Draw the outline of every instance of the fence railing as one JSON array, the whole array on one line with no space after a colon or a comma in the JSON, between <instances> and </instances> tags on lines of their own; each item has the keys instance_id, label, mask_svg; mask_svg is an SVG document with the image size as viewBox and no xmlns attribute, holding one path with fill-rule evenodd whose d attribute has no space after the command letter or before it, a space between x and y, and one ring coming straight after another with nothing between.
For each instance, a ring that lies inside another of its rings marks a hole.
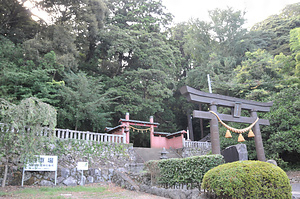
<instances>
[{"instance_id":1,"label":"fence railing","mask_svg":"<svg viewBox=\"0 0 300 199\"><path fill-rule=\"evenodd\" d=\"M184 147L189 148L199 148L204 150L211 149L211 143L209 142L204 142L194 141L184 140Z\"/></svg>"},{"instance_id":2,"label":"fence railing","mask_svg":"<svg viewBox=\"0 0 300 199\"><path fill-rule=\"evenodd\" d=\"M55 129L54 132L54 136L61 139L73 139L91 141L103 142L120 143L126 143L126 136L124 135L118 135L102 133L87 132L83 131L78 131L66 129ZM43 132L46 137L49 130L49 129Z\"/></svg>"},{"instance_id":3,"label":"fence railing","mask_svg":"<svg viewBox=\"0 0 300 199\"><path fill-rule=\"evenodd\" d=\"M120 143L126 143L126 135L118 135L103 133L97 133L86 131L78 131L66 129L60 129L56 128L52 130L48 128L43 128L42 132L39 134L42 136L48 136L51 134L60 139L74 139L79 140L94 141L101 142ZM1 123L0 124L0 129L3 130L3 127L8 125ZM28 130L30 129L25 129Z\"/></svg>"}]
</instances>

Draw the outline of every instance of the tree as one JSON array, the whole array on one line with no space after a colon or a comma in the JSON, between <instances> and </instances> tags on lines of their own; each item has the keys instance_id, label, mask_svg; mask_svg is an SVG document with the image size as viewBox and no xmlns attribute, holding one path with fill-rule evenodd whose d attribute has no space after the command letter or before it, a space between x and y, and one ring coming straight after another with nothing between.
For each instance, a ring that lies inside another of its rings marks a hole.
<instances>
[{"instance_id":1,"label":"tree","mask_svg":"<svg viewBox=\"0 0 300 199\"><path fill-rule=\"evenodd\" d=\"M277 86L282 79L283 81L283 76L279 74L279 66L275 62L273 56L266 51L260 49L254 52L247 52L246 55L247 59L242 62L241 66L238 66L235 70L235 76L230 84L231 84L231 91L233 91L234 95L242 98L246 98L251 100L262 101L267 101L270 94L279 91Z\"/></svg>"},{"instance_id":2,"label":"tree","mask_svg":"<svg viewBox=\"0 0 300 199\"><path fill-rule=\"evenodd\" d=\"M146 32L160 32L161 28L165 28L172 20L172 15L166 12L161 0L108 0L107 5L110 11L110 15L108 21L109 24L113 24L124 30L124 29L137 30L142 30Z\"/></svg>"},{"instance_id":3,"label":"tree","mask_svg":"<svg viewBox=\"0 0 300 199\"><path fill-rule=\"evenodd\" d=\"M110 11L105 28L101 35L101 42L98 47L98 54L101 59L100 62L100 70L111 77L114 76L119 75L126 70L135 70L138 68L160 68L165 71L169 68L169 72L173 72L175 65L174 54L175 49L169 44L165 33L161 32L161 28L165 28L172 20L171 14L165 12L165 9L161 1L151 0L140 0L136 1L130 0L111 0L106 3Z\"/></svg>"},{"instance_id":4,"label":"tree","mask_svg":"<svg viewBox=\"0 0 300 199\"><path fill-rule=\"evenodd\" d=\"M91 61L94 55L97 44L99 40L98 38L100 31L103 27L105 17L107 13L107 9L104 1L100 0L72 0L68 1L60 0L41 0L43 1L36 2L36 6L40 9L47 12L52 18L52 23L61 27L67 27L69 31L69 35L71 34L77 38L75 43L77 48L80 52L82 56L81 57L83 63Z\"/></svg>"},{"instance_id":5,"label":"tree","mask_svg":"<svg viewBox=\"0 0 300 199\"><path fill-rule=\"evenodd\" d=\"M108 112L108 107L111 105L113 98L111 97L112 93L111 91L105 91L102 81L101 77L95 77L89 76L82 72L76 73L69 73L65 75L65 85L61 89L59 93L60 104L58 111L58 124L63 127L78 130L102 131L109 124L110 116L110 112Z\"/></svg>"},{"instance_id":6,"label":"tree","mask_svg":"<svg viewBox=\"0 0 300 199\"><path fill-rule=\"evenodd\" d=\"M295 74L298 78L300 75L300 28L295 28L290 31L290 47L292 51L295 55L296 65L295 70Z\"/></svg>"},{"instance_id":7,"label":"tree","mask_svg":"<svg viewBox=\"0 0 300 199\"><path fill-rule=\"evenodd\" d=\"M79 51L77 49L75 41L76 37L72 32L72 28L68 25L51 25L46 28L42 31L35 35L35 37L24 42L23 44L25 51L25 60L31 60L38 65L42 63L46 54L54 52L55 54L57 65L59 65L62 69L67 70L71 70L75 71L78 70L79 55Z\"/></svg>"},{"instance_id":8,"label":"tree","mask_svg":"<svg viewBox=\"0 0 300 199\"><path fill-rule=\"evenodd\" d=\"M34 35L38 32L39 28L39 24L31 18L32 14L29 9L25 8L24 4L24 0L22 4L20 1L16 0L1 0L0 3L0 34L8 38L15 43L21 43L26 40L34 37Z\"/></svg>"},{"instance_id":9,"label":"tree","mask_svg":"<svg viewBox=\"0 0 300 199\"><path fill-rule=\"evenodd\" d=\"M268 45L264 49L270 52L274 56L282 53L286 55L290 55L291 53L289 43L290 38L289 35L291 30L297 27L299 27L300 23L300 15L299 11L300 7L300 3L296 3L287 6L283 9L281 13L277 15L273 15L269 17L265 20L256 24L252 27L251 31L259 31L264 34L267 33L270 37L266 39L268 40L271 38L271 42L268 42Z\"/></svg>"},{"instance_id":10,"label":"tree","mask_svg":"<svg viewBox=\"0 0 300 199\"><path fill-rule=\"evenodd\" d=\"M54 106L56 102L55 99L59 85L54 83L54 80L58 74L62 72L62 68L60 64L57 63L56 56L53 51L46 54L40 59L38 64L36 64L31 60L25 60L24 54L24 50L21 45L16 45L9 40L4 37L0 36L0 48L1 46L0 55L0 70L1 68L0 77L0 97L10 101L14 103L17 103L23 99L28 98L33 96L41 98Z\"/></svg>"},{"instance_id":11,"label":"tree","mask_svg":"<svg viewBox=\"0 0 300 199\"><path fill-rule=\"evenodd\" d=\"M109 84L112 90L116 93L118 97L116 105L114 109L117 113L125 114L126 112L130 112L133 117L139 118L142 120L148 120L148 117L157 113L164 111L162 103L164 99L168 99L172 94L174 87L172 79L166 75L166 73L160 70L156 69L142 69L140 68L135 71L126 71L123 76L113 78Z\"/></svg>"},{"instance_id":12,"label":"tree","mask_svg":"<svg viewBox=\"0 0 300 199\"><path fill-rule=\"evenodd\" d=\"M43 127L48 127L53 130L56 125L56 110L51 106L43 102L36 98L28 98L23 100L17 105L12 104L4 99L0 98L1 112L0 118L3 123L1 124L0 141L0 155L5 158L5 171L4 178L2 182L2 188L5 184L9 165L16 161L12 160L17 158L17 162L26 163L32 159L34 155L39 155L40 149L44 147L46 142L49 143L51 140L51 134L47 137L41 136L39 135Z\"/></svg>"},{"instance_id":13,"label":"tree","mask_svg":"<svg viewBox=\"0 0 300 199\"><path fill-rule=\"evenodd\" d=\"M274 101L274 105L273 105L271 110L266 116L270 121L270 126L265 127L263 130L262 135L264 135L264 139L267 139L267 144L265 147L268 155L272 158L276 158L280 158L287 162L291 164L295 164L299 163L300 151L300 117L299 112L300 108L299 93L300 95L299 88L294 86L284 89L272 97Z\"/></svg>"}]
</instances>

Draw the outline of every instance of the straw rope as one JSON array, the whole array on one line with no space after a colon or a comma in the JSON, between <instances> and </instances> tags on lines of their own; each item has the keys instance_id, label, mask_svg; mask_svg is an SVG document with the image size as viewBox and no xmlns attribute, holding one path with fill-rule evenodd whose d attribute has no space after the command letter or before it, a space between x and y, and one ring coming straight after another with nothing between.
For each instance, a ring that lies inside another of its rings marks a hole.
<instances>
[{"instance_id":1,"label":"straw rope","mask_svg":"<svg viewBox=\"0 0 300 199\"><path fill-rule=\"evenodd\" d=\"M150 131L151 129L151 127L145 129L141 129L131 126L128 127L136 131L143 131L141 132L146 131Z\"/></svg>"},{"instance_id":2,"label":"straw rope","mask_svg":"<svg viewBox=\"0 0 300 199\"><path fill-rule=\"evenodd\" d=\"M221 124L227 129L233 132L241 134L242 133L244 133L251 130L252 127L256 124L259 119L257 116L257 118L249 127L242 129L238 129L231 127L223 122L215 112L211 111L208 112L210 112L216 116Z\"/></svg>"}]
</instances>

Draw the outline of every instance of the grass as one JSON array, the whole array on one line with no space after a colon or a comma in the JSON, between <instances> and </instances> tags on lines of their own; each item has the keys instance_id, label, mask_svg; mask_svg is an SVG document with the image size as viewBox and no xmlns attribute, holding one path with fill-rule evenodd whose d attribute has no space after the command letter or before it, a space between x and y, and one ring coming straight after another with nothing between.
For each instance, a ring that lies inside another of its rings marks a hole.
<instances>
[{"instance_id":1,"label":"grass","mask_svg":"<svg viewBox=\"0 0 300 199\"><path fill-rule=\"evenodd\" d=\"M0 191L0 196L9 196L15 198L64 198L70 196L76 195L80 195L80 198L88 198L94 196L98 196L106 192L107 188L102 186L77 186L73 187L50 187L28 188L21 188L7 192Z\"/></svg>"}]
</instances>

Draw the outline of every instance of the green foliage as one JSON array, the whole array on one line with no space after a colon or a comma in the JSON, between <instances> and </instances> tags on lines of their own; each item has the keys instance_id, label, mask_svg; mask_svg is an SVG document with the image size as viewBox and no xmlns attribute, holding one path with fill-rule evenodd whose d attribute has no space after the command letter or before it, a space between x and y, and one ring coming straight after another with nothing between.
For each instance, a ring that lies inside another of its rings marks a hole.
<instances>
[{"instance_id":1,"label":"green foliage","mask_svg":"<svg viewBox=\"0 0 300 199\"><path fill-rule=\"evenodd\" d=\"M285 161L292 163L296 163L299 162L300 147L300 114L299 116L300 104L299 97L300 93L298 87L290 87L283 90L277 94L273 96L274 104L270 112L266 114L266 118L270 119L270 126L265 127L262 134L267 141L266 150L268 155L273 156L279 153L279 158L281 158Z\"/></svg>"},{"instance_id":2,"label":"green foliage","mask_svg":"<svg viewBox=\"0 0 300 199\"><path fill-rule=\"evenodd\" d=\"M155 161L150 161L146 163L146 167L149 169L150 173L154 174L156 179L159 184L162 184L168 187L175 185L187 184L189 183L194 184L200 188L201 183L204 175L207 171L219 165L224 163L223 155L206 155L204 156L197 156L179 159L175 158L165 160Z\"/></svg>"},{"instance_id":3,"label":"green foliage","mask_svg":"<svg viewBox=\"0 0 300 199\"><path fill-rule=\"evenodd\" d=\"M47 126L52 130L56 125L56 111L53 107L48 104L42 102L36 98L28 98L21 101L19 105L13 105L2 99L1 102L1 121L6 125L8 125L7 128L1 131L1 135L6 142L1 143L4 150L0 152L9 160L13 154L19 151L23 151L20 155L20 161L22 162L29 158L33 155L38 155L40 151L38 147L43 147L44 142L47 140L51 142L51 138L46 138L37 135L41 132L43 127Z\"/></svg>"},{"instance_id":4,"label":"green foliage","mask_svg":"<svg viewBox=\"0 0 300 199\"><path fill-rule=\"evenodd\" d=\"M172 96L173 85L173 81L162 71L155 69L139 69L136 71L129 71L124 73L124 76L117 77L111 80L110 86L112 91L115 91L115 93L118 98L116 101L117 103L115 107L114 111L120 112L124 114L127 112L133 113L131 115L136 118L140 118L140 120L148 120L150 116L163 111L162 103L164 99L167 99Z\"/></svg>"},{"instance_id":5,"label":"green foliage","mask_svg":"<svg viewBox=\"0 0 300 199\"><path fill-rule=\"evenodd\" d=\"M25 9L24 3L26 2L21 2L17 0L2 0L0 3L0 35L2 35L8 38L15 43L21 43L26 40L32 38L38 32L39 28L39 27L38 23L31 18L32 13L26 8Z\"/></svg>"},{"instance_id":6,"label":"green foliage","mask_svg":"<svg viewBox=\"0 0 300 199\"><path fill-rule=\"evenodd\" d=\"M238 162L229 163L218 166L212 169L205 174L202 183L202 187L205 191L214 196L221 199L230 198L242 199L259 198L275 198L286 199L292 197L291 192L291 186L289 182L289 179L284 171L278 167L272 164L264 162L258 161L240 161Z\"/></svg>"},{"instance_id":7,"label":"green foliage","mask_svg":"<svg viewBox=\"0 0 300 199\"><path fill-rule=\"evenodd\" d=\"M299 52L300 50L300 28L295 28L291 30L290 31L290 47L293 52Z\"/></svg>"},{"instance_id":8,"label":"green foliage","mask_svg":"<svg viewBox=\"0 0 300 199\"><path fill-rule=\"evenodd\" d=\"M74 45L74 43L69 43L65 41L72 39L76 36L76 46L84 56L82 61L90 61L93 57L95 52L96 44L98 41L98 34L103 27L104 23L104 20L108 10L107 10L106 6L102 0L72 0L68 1L54 0L43 0L38 2L35 2L38 7L42 10L46 11L51 17L54 24L58 25L62 31L68 30L65 36L62 34L57 35L50 39L55 43L61 39L57 36L62 36L62 43L66 45L58 46L61 48ZM57 28L57 33L61 32Z\"/></svg>"},{"instance_id":9,"label":"green foliage","mask_svg":"<svg viewBox=\"0 0 300 199\"><path fill-rule=\"evenodd\" d=\"M43 102L36 98L28 98L21 101L20 104L16 105L10 103L5 100L0 98L0 105L1 109L0 120L2 122L0 130L0 157L2 156L6 159L5 165L6 167L13 162L21 163L25 163L33 159L35 155L39 155L46 142L50 144L53 140L51 134L48 137L40 136L39 135L42 130L42 127L48 126L52 130L56 125L56 110L51 106ZM7 174L7 168L4 175L4 179L2 183L2 187L4 188Z\"/></svg>"},{"instance_id":10,"label":"green foliage","mask_svg":"<svg viewBox=\"0 0 300 199\"><path fill-rule=\"evenodd\" d=\"M114 92L104 90L104 86L100 77L97 78L89 76L82 72L76 73L78 74L72 73L66 74L65 85L63 85L59 93L60 97L60 103L58 113L58 122L60 126L64 126L71 129L80 130L84 130L97 131L102 130L109 124L109 120L110 112L107 111L107 107L112 103L113 98L109 96Z\"/></svg>"},{"instance_id":11,"label":"green foliage","mask_svg":"<svg viewBox=\"0 0 300 199\"><path fill-rule=\"evenodd\" d=\"M112 13L109 17L109 24L115 24L122 29L140 30L144 30L147 32L159 32L161 28L166 27L172 20L172 14L165 12L165 8L162 4L162 1L152 0L108 0L107 5Z\"/></svg>"},{"instance_id":12,"label":"green foliage","mask_svg":"<svg viewBox=\"0 0 300 199\"><path fill-rule=\"evenodd\" d=\"M265 20L254 25L251 31L258 31L258 34L262 34L262 37L267 39L268 45L264 48L274 56L282 53L286 55L291 55L289 43L290 39L289 35L291 30L299 26L300 19L299 14L300 3L296 3L286 6L283 10L279 15L273 15L269 17ZM269 35L269 38L265 37L265 33ZM271 37L271 42L268 41Z\"/></svg>"}]
</instances>

